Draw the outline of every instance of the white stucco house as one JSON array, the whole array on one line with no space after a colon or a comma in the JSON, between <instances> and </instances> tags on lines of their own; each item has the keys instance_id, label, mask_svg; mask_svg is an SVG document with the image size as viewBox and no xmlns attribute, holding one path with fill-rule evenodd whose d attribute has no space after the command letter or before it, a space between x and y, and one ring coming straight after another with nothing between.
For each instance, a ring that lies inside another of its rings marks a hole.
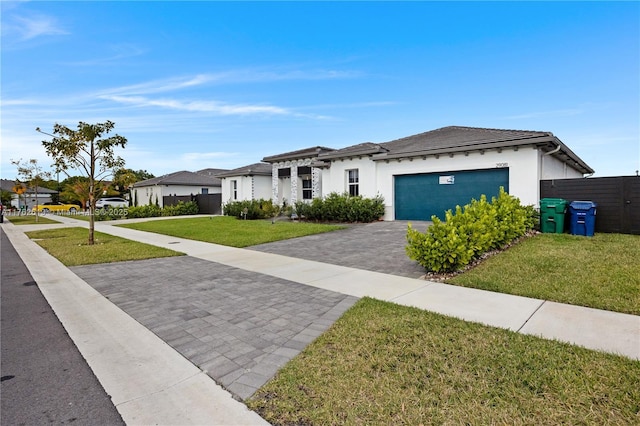
<instances>
[{"instance_id":1,"label":"white stucco house","mask_svg":"<svg viewBox=\"0 0 640 426\"><path fill-rule=\"evenodd\" d=\"M368 142L339 149L316 147L265 157L262 161L271 165L271 199L280 205L285 200L289 205L301 200L310 200L334 192L373 197L380 195L385 199L385 220L429 220L433 214L443 218L444 211L459 205L464 205L483 194L490 198L498 193L500 187L519 198L524 205L539 205L540 180L553 179L579 178L595 172L553 134L549 132L450 126L383 143ZM262 182L269 178L261 175Z\"/></svg>"},{"instance_id":2,"label":"white stucco house","mask_svg":"<svg viewBox=\"0 0 640 426\"><path fill-rule=\"evenodd\" d=\"M150 204L155 204L157 198L159 207L163 207L163 197L172 195L181 196L194 196L200 194L221 194L221 180L214 175L227 170L219 169L205 169L197 172L184 171L180 171L138 182L132 185L131 190L131 194L132 200L137 200L137 205L140 206Z\"/></svg>"},{"instance_id":3,"label":"white stucco house","mask_svg":"<svg viewBox=\"0 0 640 426\"><path fill-rule=\"evenodd\" d=\"M11 204L12 205L4 207L13 207L18 209L25 208L29 210L33 208L37 205L43 204L52 200L52 195L57 193L57 191L48 189L49 188L38 187L37 191L32 187L26 188L25 185L21 184L22 187L27 189L26 192L20 195L14 192L14 189L16 184L14 180L0 179L0 188L4 191L12 193Z\"/></svg>"},{"instance_id":4,"label":"white stucco house","mask_svg":"<svg viewBox=\"0 0 640 426\"><path fill-rule=\"evenodd\" d=\"M267 163L255 163L250 165L218 173L215 176L221 180L221 190L223 203L238 201L253 200L263 199L268 200L272 198L272 166Z\"/></svg>"}]
</instances>

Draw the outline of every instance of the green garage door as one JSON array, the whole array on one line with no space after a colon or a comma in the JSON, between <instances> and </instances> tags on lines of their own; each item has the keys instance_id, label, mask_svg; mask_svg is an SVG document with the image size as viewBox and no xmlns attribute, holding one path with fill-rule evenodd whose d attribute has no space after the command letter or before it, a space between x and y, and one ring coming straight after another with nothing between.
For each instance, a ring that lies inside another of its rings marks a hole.
<instances>
[{"instance_id":1,"label":"green garage door","mask_svg":"<svg viewBox=\"0 0 640 426\"><path fill-rule=\"evenodd\" d=\"M431 220L432 214L443 219L445 211L449 209L455 209L456 205L464 206L474 198L478 199L484 193L490 201L492 196L497 196L501 186L508 192L509 173L508 168L434 173L427 174L399 175L395 176L395 220Z\"/></svg>"}]
</instances>

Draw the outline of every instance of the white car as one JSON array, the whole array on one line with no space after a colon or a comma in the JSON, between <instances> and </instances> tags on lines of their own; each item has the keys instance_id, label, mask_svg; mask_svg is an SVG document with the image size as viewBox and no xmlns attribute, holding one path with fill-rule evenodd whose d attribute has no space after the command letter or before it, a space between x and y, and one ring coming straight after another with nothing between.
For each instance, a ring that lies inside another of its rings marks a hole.
<instances>
[{"instance_id":1,"label":"white car","mask_svg":"<svg viewBox=\"0 0 640 426\"><path fill-rule=\"evenodd\" d=\"M108 197L106 198L101 198L96 201L96 208L99 209L103 208L107 209L114 208L125 208L129 206L128 201L122 198L116 197Z\"/></svg>"}]
</instances>

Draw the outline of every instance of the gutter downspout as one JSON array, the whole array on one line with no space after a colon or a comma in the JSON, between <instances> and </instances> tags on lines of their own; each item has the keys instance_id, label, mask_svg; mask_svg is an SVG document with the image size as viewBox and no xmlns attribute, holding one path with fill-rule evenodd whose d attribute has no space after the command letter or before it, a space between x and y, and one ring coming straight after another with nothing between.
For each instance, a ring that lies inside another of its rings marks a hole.
<instances>
[{"instance_id":1,"label":"gutter downspout","mask_svg":"<svg viewBox=\"0 0 640 426\"><path fill-rule=\"evenodd\" d=\"M540 168L541 168L540 173L540 179L542 179L544 170L544 160L545 156L549 156L559 152L562 146L559 142L557 146L557 147L551 151L547 152L543 154L541 163Z\"/></svg>"}]
</instances>

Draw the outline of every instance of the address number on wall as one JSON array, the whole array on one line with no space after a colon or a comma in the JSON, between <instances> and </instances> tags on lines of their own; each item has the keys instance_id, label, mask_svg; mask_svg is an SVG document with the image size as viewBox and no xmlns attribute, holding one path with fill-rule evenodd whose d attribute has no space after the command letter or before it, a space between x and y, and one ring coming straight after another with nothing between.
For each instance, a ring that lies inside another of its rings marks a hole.
<instances>
[{"instance_id":1,"label":"address number on wall","mask_svg":"<svg viewBox=\"0 0 640 426\"><path fill-rule=\"evenodd\" d=\"M501 168L508 167L509 165L509 163L507 162L499 162L501 163L496 163L496 168Z\"/></svg>"}]
</instances>

